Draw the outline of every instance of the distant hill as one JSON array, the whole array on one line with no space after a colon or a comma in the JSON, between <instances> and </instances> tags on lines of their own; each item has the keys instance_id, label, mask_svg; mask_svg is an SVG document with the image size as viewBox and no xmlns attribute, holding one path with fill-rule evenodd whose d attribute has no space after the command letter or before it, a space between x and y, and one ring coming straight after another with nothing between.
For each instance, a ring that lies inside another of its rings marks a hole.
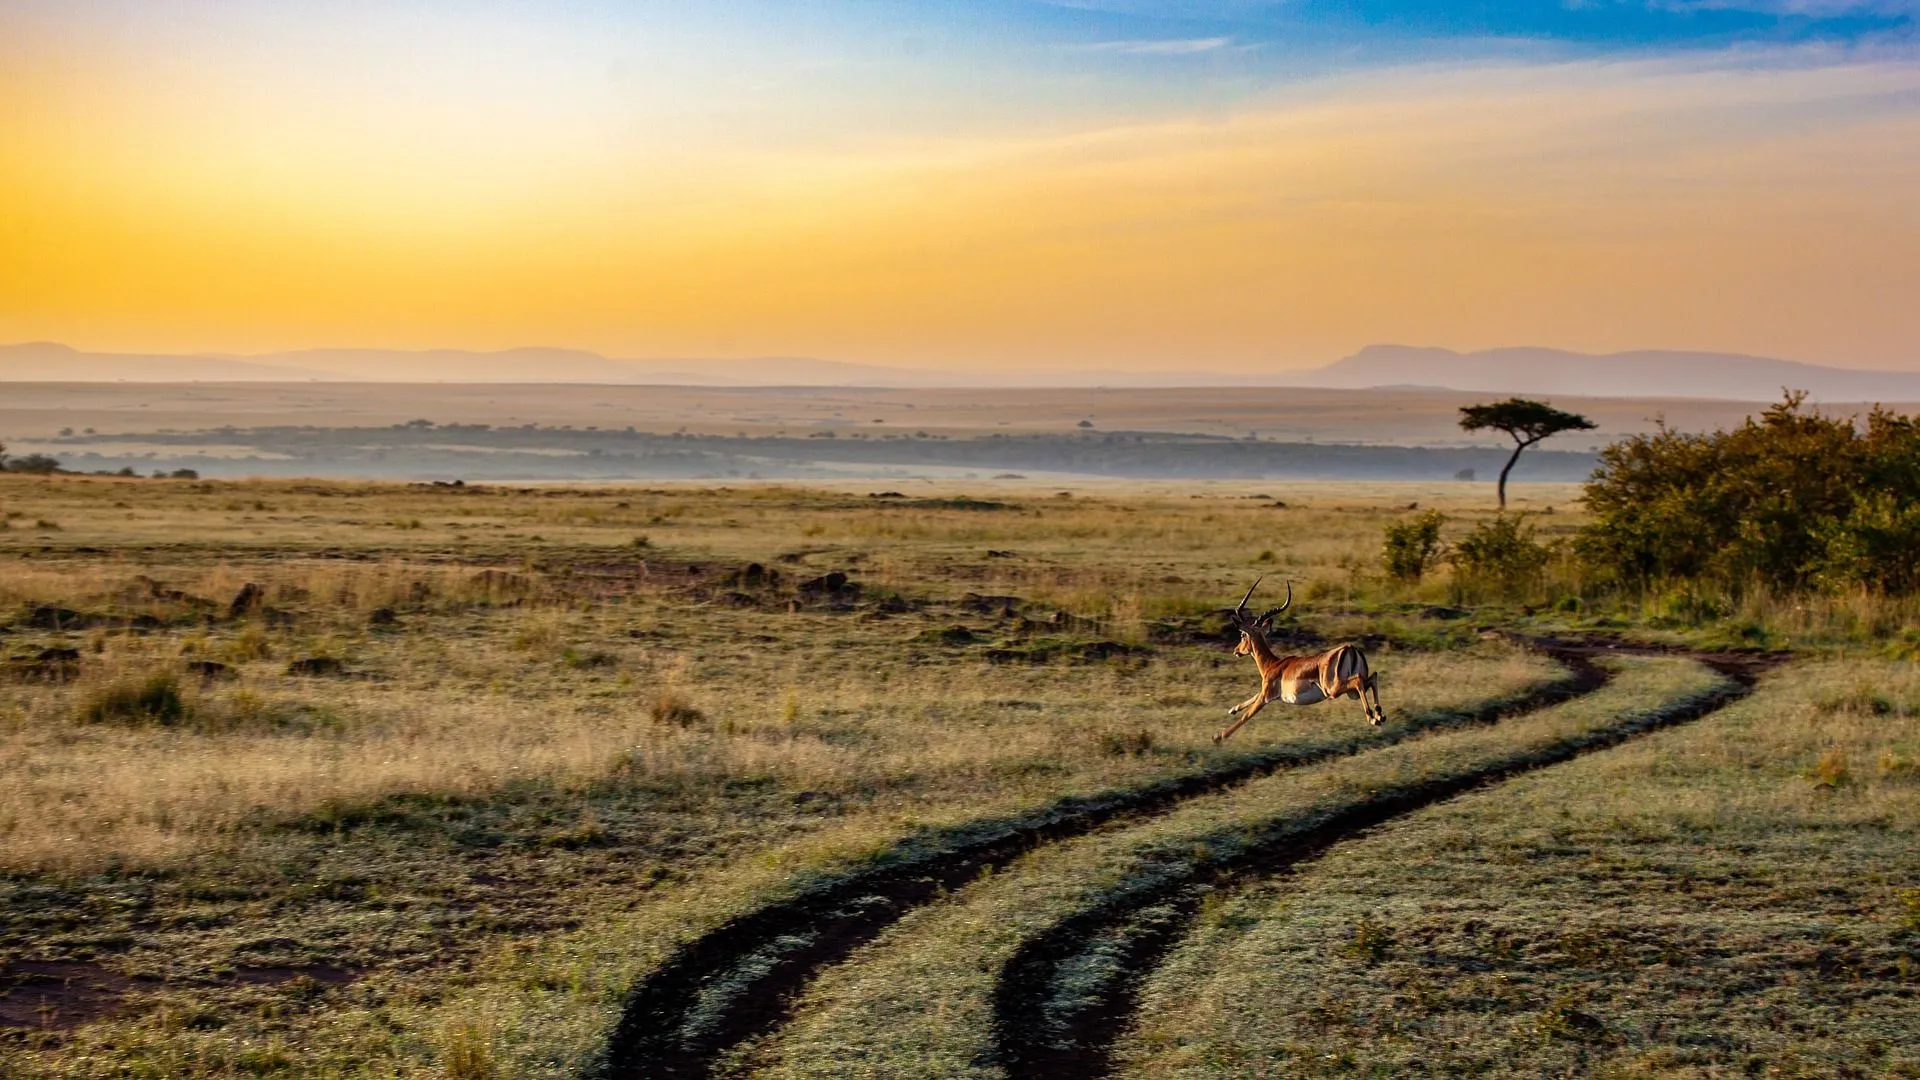
<instances>
[{"instance_id":1,"label":"distant hill","mask_svg":"<svg viewBox=\"0 0 1920 1080\"><path fill-rule=\"evenodd\" d=\"M0 346L0 381L146 382L227 381L237 382L336 379L340 376L303 367L221 357L81 352L63 344L39 342Z\"/></svg>"},{"instance_id":2,"label":"distant hill","mask_svg":"<svg viewBox=\"0 0 1920 1080\"><path fill-rule=\"evenodd\" d=\"M1666 351L1627 352L1598 356L1544 348L1505 348L1465 354L1441 348L1375 344L1324 368L1243 373L1191 369L1175 371L926 370L796 357L615 359L584 350L536 347L492 351L329 348L246 356L89 353L51 342L0 346L0 381L147 382L283 381L453 383L562 383L624 385L954 388L1297 386L1342 389L1401 386L1506 394L1772 401L1784 387L1808 390L1818 401L1920 401L1920 373L1856 371L1736 354Z\"/></svg>"},{"instance_id":3,"label":"distant hill","mask_svg":"<svg viewBox=\"0 0 1920 1080\"><path fill-rule=\"evenodd\" d=\"M1609 397L1688 397L1768 402L1779 397L1783 387L1806 390L1816 399L1831 401L1920 401L1920 373L1849 370L1740 354L1650 350L1594 355L1531 346L1461 353L1442 348L1374 344L1327 367L1294 374L1295 385L1350 389L1379 386L1424 386L1493 393Z\"/></svg>"},{"instance_id":4,"label":"distant hill","mask_svg":"<svg viewBox=\"0 0 1920 1080\"><path fill-rule=\"evenodd\" d=\"M615 359L585 350L531 347L495 351L323 348L248 356L88 353L57 343L0 344L0 381L133 381L156 382L217 381L309 381L648 384L711 386L754 385L918 387L993 381L935 372L798 357L649 359Z\"/></svg>"}]
</instances>

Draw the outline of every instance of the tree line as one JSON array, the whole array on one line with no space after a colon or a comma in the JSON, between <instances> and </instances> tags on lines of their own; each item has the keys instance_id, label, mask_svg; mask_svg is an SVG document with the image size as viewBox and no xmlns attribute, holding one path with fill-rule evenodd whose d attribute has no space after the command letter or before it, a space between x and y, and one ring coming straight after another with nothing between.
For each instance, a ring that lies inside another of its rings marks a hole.
<instances>
[{"instance_id":1,"label":"tree line","mask_svg":"<svg viewBox=\"0 0 1920 1080\"><path fill-rule=\"evenodd\" d=\"M1387 527L1382 562L1390 577L1415 582L1446 557L1460 579L1511 591L1538 577L1556 557L1576 568L1584 585L1645 591L1671 585L1711 586L1735 594L1757 587L1782 592L1861 589L1895 596L1920 592L1920 420L1876 405L1860 425L1853 417L1824 415L1797 390L1738 427L1709 433L1678 432L1661 424L1654 432L1626 437L1603 448L1583 494L1591 518L1570 541L1557 549L1539 542L1524 518L1506 516L1502 471L1501 514L1443 551L1440 537L1444 518L1433 512ZM1505 430L1517 443L1508 467L1520 452L1558 431L1591 429L1586 418L1522 399L1462 409L1463 428Z\"/></svg>"}]
</instances>

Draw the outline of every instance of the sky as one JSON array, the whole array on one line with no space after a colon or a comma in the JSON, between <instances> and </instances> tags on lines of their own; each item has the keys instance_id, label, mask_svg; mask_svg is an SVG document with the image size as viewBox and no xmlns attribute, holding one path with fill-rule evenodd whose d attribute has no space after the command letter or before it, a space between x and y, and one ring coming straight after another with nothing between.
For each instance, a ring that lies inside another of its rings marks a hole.
<instances>
[{"instance_id":1,"label":"sky","mask_svg":"<svg viewBox=\"0 0 1920 1080\"><path fill-rule=\"evenodd\" d=\"M1467 6L1420 0L705 3L169 0L7 0L0 4L0 341L54 340L93 350L246 353L317 347L574 347L621 357L806 356L923 368L1254 371L1319 366L1375 341L1474 349L1537 344L1595 352L1642 348L1736 351L1846 366L1920 371L1920 0L1491 0Z\"/></svg>"}]
</instances>

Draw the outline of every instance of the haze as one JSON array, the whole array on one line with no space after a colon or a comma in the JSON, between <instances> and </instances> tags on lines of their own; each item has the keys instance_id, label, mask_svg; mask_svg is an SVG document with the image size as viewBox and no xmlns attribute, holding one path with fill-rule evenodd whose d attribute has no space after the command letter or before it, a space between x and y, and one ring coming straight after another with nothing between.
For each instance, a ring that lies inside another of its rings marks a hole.
<instances>
[{"instance_id":1,"label":"haze","mask_svg":"<svg viewBox=\"0 0 1920 1080\"><path fill-rule=\"evenodd\" d=\"M1920 368L1920 66L1913 3L1773 0L1670 4L1494 5L1470 15L1407 0L1273 5L1128 2L851 5L143 4L30 2L0 7L0 342L59 341L87 350L253 354L323 347L498 349L538 344L626 357L810 357L941 371L1095 370L1260 372L1324 364L1380 340L1467 350L1528 343L1597 353L1642 348L1720 350L1859 368Z\"/></svg>"}]
</instances>

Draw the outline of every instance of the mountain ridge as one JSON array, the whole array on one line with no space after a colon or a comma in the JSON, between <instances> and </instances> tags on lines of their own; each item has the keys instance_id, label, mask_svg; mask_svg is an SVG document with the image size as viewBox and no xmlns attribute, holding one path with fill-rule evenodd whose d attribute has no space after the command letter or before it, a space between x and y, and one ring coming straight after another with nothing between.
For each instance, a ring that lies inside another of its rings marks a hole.
<instances>
[{"instance_id":1,"label":"mountain ridge","mask_svg":"<svg viewBox=\"0 0 1920 1080\"><path fill-rule=\"evenodd\" d=\"M314 348L256 355L87 352L55 341L0 345L0 381L252 382L567 383L634 385L730 386L1012 387L1294 386L1351 389L1402 387L1545 396L1697 398L1744 401L1774 401L1785 388L1807 390L1816 401L1920 401L1920 373L1845 369L1744 354L1673 350L1639 350L1597 355L1529 345L1464 352L1438 347L1375 343L1325 367L1253 373L1198 370L1137 372L1093 371L958 372L934 371L803 357L619 359L586 350L538 346L498 350Z\"/></svg>"},{"instance_id":2,"label":"mountain ridge","mask_svg":"<svg viewBox=\"0 0 1920 1080\"><path fill-rule=\"evenodd\" d=\"M1466 391L1595 397L1651 396L1756 401L1777 400L1786 389L1806 390L1813 399L1833 401L1920 400L1920 372L1874 371L1838 368L1746 354L1672 350L1635 350L1604 354L1588 354L1543 347L1507 347L1464 353L1438 347L1373 344L1338 362L1307 373L1299 384L1349 389L1394 385L1426 385Z\"/></svg>"}]
</instances>

